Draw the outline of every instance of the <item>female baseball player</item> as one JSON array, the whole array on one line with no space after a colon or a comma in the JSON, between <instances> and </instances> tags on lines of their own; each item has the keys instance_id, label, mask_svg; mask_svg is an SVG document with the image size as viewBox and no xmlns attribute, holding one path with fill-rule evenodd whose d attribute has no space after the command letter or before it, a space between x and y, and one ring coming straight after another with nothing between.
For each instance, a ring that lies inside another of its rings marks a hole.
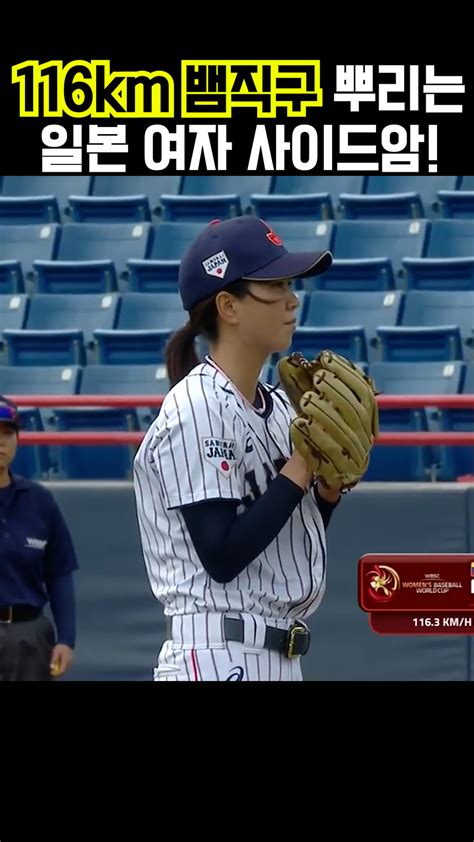
<instances>
[{"instance_id":1,"label":"female baseball player","mask_svg":"<svg viewBox=\"0 0 474 842\"><path fill-rule=\"evenodd\" d=\"M179 286L184 308L189 312L189 322L171 338L167 351L167 364L171 387L160 412L146 434L134 461L134 486L145 565L153 593L164 605L169 635L160 652L154 678L160 681L245 681L302 680L300 658L309 648L309 632L304 622L319 606L325 589L326 556L325 529L340 497L339 488L328 490L315 486L304 459L292 448L288 428L295 413L283 391L271 389L259 381L259 374L270 353L283 351L291 344L298 299L291 289L291 278L319 274L332 264L331 252L289 254L276 234L261 220L250 216L208 224L181 261ZM200 364L194 347L197 335L206 338L210 352Z\"/></svg>"}]
</instances>

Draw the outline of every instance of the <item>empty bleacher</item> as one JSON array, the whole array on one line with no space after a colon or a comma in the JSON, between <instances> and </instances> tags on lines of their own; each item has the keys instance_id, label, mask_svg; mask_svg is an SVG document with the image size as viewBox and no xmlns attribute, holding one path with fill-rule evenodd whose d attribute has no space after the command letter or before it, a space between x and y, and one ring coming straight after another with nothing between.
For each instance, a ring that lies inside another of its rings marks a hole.
<instances>
[{"instance_id":1,"label":"empty bleacher","mask_svg":"<svg viewBox=\"0 0 474 842\"><path fill-rule=\"evenodd\" d=\"M177 293L178 264L185 250L210 219L254 212L270 222L290 251L332 250L335 260L327 274L295 283L301 299L292 347L312 356L327 346L350 357L371 372L384 394L474 394L474 181L468 176L185 176L6 176L2 178L0 202L0 392L4 394L164 394L168 387L163 354L170 335L187 320ZM474 471L472 448L464 447L375 447L366 480L431 479L451 481ZM103 459L97 459L98 448L51 448L43 447L20 448L16 470L34 476L129 478L133 448L111 446ZM152 406L135 410L69 409L59 406L52 410L22 409L26 430L144 430L157 410ZM474 410L432 408L428 410L384 410L381 414L382 431L425 430L474 431ZM277 381L277 355L266 361L261 378L273 386Z\"/></svg>"}]
</instances>

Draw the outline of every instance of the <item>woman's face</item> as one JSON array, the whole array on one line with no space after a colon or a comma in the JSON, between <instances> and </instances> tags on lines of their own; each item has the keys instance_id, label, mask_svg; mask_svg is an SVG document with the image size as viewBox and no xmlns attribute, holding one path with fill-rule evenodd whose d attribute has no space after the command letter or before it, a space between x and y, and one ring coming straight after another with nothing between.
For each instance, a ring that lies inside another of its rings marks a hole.
<instances>
[{"instance_id":1,"label":"woman's face","mask_svg":"<svg viewBox=\"0 0 474 842\"><path fill-rule=\"evenodd\" d=\"M239 332L245 342L260 348L265 355L287 349L291 343L293 334L296 327L296 311L299 306L299 300L292 288L294 282L290 280L271 282L248 282L248 294L242 299L237 300L239 319Z\"/></svg>"},{"instance_id":2,"label":"woman's face","mask_svg":"<svg viewBox=\"0 0 474 842\"><path fill-rule=\"evenodd\" d=\"M13 461L16 454L17 446L17 431L11 424L0 421L0 471L7 469Z\"/></svg>"}]
</instances>

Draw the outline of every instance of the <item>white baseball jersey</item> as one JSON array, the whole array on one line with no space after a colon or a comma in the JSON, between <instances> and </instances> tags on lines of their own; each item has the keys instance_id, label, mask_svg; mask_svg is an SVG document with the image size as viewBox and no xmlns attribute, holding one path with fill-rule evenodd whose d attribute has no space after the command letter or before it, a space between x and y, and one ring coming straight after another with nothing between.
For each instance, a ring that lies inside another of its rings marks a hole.
<instances>
[{"instance_id":1,"label":"white baseball jersey","mask_svg":"<svg viewBox=\"0 0 474 842\"><path fill-rule=\"evenodd\" d=\"M148 430L134 460L134 484L139 525L146 568L153 593L163 604L167 615L184 615L205 612L242 612L280 620L301 619L313 613L321 601L325 586L326 552L324 525L312 492L306 493L274 540L231 582L222 585L211 579L204 569L191 540L180 507L199 502L219 498L238 501L237 514L244 512L266 489L291 454L289 424L295 413L285 394L279 390L269 392L258 386L266 409L259 411L243 397L237 388L210 359L206 358L167 394L159 414Z\"/></svg>"}]
</instances>

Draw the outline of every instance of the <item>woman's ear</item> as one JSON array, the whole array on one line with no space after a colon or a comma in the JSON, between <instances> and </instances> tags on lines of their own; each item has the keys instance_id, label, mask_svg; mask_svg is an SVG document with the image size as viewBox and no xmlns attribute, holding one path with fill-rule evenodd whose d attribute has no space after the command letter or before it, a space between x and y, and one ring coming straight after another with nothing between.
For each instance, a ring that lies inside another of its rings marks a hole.
<instances>
[{"instance_id":1,"label":"woman's ear","mask_svg":"<svg viewBox=\"0 0 474 842\"><path fill-rule=\"evenodd\" d=\"M237 324L239 320L237 310L235 297L225 291L220 291L216 297L215 302L217 312L220 318L229 324Z\"/></svg>"}]
</instances>

